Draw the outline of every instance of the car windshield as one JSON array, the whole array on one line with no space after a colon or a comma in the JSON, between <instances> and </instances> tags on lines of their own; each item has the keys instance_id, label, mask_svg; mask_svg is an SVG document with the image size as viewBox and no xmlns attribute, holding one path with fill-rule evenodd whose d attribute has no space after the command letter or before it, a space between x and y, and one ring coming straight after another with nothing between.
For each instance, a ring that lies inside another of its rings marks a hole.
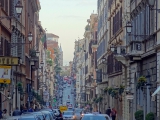
<instances>
[{"instance_id":1,"label":"car windshield","mask_svg":"<svg viewBox=\"0 0 160 120\"><path fill-rule=\"evenodd\" d=\"M75 110L75 113L81 113L83 111L81 110Z\"/></svg>"},{"instance_id":2,"label":"car windshield","mask_svg":"<svg viewBox=\"0 0 160 120\"><path fill-rule=\"evenodd\" d=\"M73 115L73 112L64 112L63 116L64 115Z\"/></svg>"},{"instance_id":3,"label":"car windshield","mask_svg":"<svg viewBox=\"0 0 160 120\"><path fill-rule=\"evenodd\" d=\"M20 118L17 120L37 120L34 118L26 117L24 118Z\"/></svg>"},{"instance_id":4,"label":"car windshield","mask_svg":"<svg viewBox=\"0 0 160 120\"><path fill-rule=\"evenodd\" d=\"M103 116L96 116L92 115L94 116L84 116L82 120L109 120L107 119Z\"/></svg>"},{"instance_id":5,"label":"car windshield","mask_svg":"<svg viewBox=\"0 0 160 120\"><path fill-rule=\"evenodd\" d=\"M43 115L36 115L42 120L44 119Z\"/></svg>"}]
</instances>

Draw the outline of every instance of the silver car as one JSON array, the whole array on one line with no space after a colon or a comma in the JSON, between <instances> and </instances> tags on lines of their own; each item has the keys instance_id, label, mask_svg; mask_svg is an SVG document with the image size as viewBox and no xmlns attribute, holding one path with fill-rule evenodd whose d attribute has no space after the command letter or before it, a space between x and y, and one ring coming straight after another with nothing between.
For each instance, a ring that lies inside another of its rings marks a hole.
<instances>
[{"instance_id":1,"label":"silver car","mask_svg":"<svg viewBox=\"0 0 160 120\"><path fill-rule=\"evenodd\" d=\"M67 111L63 112L63 120L75 120L76 119L74 115L74 112L72 111Z\"/></svg>"},{"instance_id":2,"label":"silver car","mask_svg":"<svg viewBox=\"0 0 160 120\"><path fill-rule=\"evenodd\" d=\"M8 117L7 120L20 120L18 119L22 116L10 116L12 117Z\"/></svg>"},{"instance_id":3,"label":"silver car","mask_svg":"<svg viewBox=\"0 0 160 120\"><path fill-rule=\"evenodd\" d=\"M76 120L80 120L82 112L82 109L78 109L76 108L74 112L75 114Z\"/></svg>"}]
</instances>

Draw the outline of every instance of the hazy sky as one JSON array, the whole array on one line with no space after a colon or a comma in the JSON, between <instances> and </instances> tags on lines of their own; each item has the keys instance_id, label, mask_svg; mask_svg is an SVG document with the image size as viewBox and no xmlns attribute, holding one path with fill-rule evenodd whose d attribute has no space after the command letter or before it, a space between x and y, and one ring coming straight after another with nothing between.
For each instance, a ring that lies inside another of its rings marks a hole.
<instances>
[{"instance_id":1,"label":"hazy sky","mask_svg":"<svg viewBox=\"0 0 160 120\"><path fill-rule=\"evenodd\" d=\"M97 13L97 0L40 0L41 4L40 16L40 20L42 24L43 28L47 28L47 32L55 34L59 36L60 37L59 41L59 45L61 42L62 49L63 51L64 65L68 64L68 62L73 60L74 44L75 39L82 38L83 38L84 30L84 29L87 24L87 20L93 12L94 10L94 13Z\"/></svg>"}]
</instances>

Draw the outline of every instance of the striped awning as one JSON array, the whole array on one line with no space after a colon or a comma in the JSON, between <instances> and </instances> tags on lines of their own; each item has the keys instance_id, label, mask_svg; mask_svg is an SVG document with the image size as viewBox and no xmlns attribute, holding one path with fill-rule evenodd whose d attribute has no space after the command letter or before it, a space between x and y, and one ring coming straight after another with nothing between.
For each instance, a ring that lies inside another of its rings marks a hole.
<instances>
[{"instance_id":1,"label":"striped awning","mask_svg":"<svg viewBox=\"0 0 160 120\"><path fill-rule=\"evenodd\" d=\"M160 90L160 85L154 92L152 95L152 97L156 95Z\"/></svg>"}]
</instances>

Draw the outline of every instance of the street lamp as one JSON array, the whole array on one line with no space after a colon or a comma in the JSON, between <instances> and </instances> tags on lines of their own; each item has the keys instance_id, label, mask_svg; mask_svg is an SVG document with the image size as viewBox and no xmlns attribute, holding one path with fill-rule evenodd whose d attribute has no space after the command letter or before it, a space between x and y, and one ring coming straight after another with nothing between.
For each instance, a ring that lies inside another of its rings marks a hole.
<instances>
[{"instance_id":1,"label":"street lamp","mask_svg":"<svg viewBox=\"0 0 160 120\"><path fill-rule=\"evenodd\" d=\"M21 1L18 1L15 7L16 11L16 12L18 15L19 17L21 15L23 7Z\"/></svg>"},{"instance_id":2,"label":"street lamp","mask_svg":"<svg viewBox=\"0 0 160 120\"><path fill-rule=\"evenodd\" d=\"M131 34L132 30L132 25L130 21L128 21L126 25L126 29L127 33Z\"/></svg>"},{"instance_id":3,"label":"street lamp","mask_svg":"<svg viewBox=\"0 0 160 120\"><path fill-rule=\"evenodd\" d=\"M39 57L40 53L37 49L36 54L36 56Z\"/></svg>"},{"instance_id":4,"label":"street lamp","mask_svg":"<svg viewBox=\"0 0 160 120\"><path fill-rule=\"evenodd\" d=\"M28 34L28 38L29 42L32 42L33 36L31 32Z\"/></svg>"},{"instance_id":5,"label":"street lamp","mask_svg":"<svg viewBox=\"0 0 160 120\"><path fill-rule=\"evenodd\" d=\"M148 5L152 7L154 6L155 2L155 0L147 0Z\"/></svg>"},{"instance_id":6,"label":"street lamp","mask_svg":"<svg viewBox=\"0 0 160 120\"><path fill-rule=\"evenodd\" d=\"M42 68L44 64L43 61L41 61L40 65Z\"/></svg>"},{"instance_id":7,"label":"street lamp","mask_svg":"<svg viewBox=\"0 0 160 120\"><path fill-rule=\"evenodd\" d=\"M15 8L16 12L18 15L18 17L21 15L23 7L21 2L19 1L21 0L19 0L16 5ZM5 19L11 19L15 17L15 15L11 15L13 16L0 16L0 20Z\"/></svg>"}]
</instances>

